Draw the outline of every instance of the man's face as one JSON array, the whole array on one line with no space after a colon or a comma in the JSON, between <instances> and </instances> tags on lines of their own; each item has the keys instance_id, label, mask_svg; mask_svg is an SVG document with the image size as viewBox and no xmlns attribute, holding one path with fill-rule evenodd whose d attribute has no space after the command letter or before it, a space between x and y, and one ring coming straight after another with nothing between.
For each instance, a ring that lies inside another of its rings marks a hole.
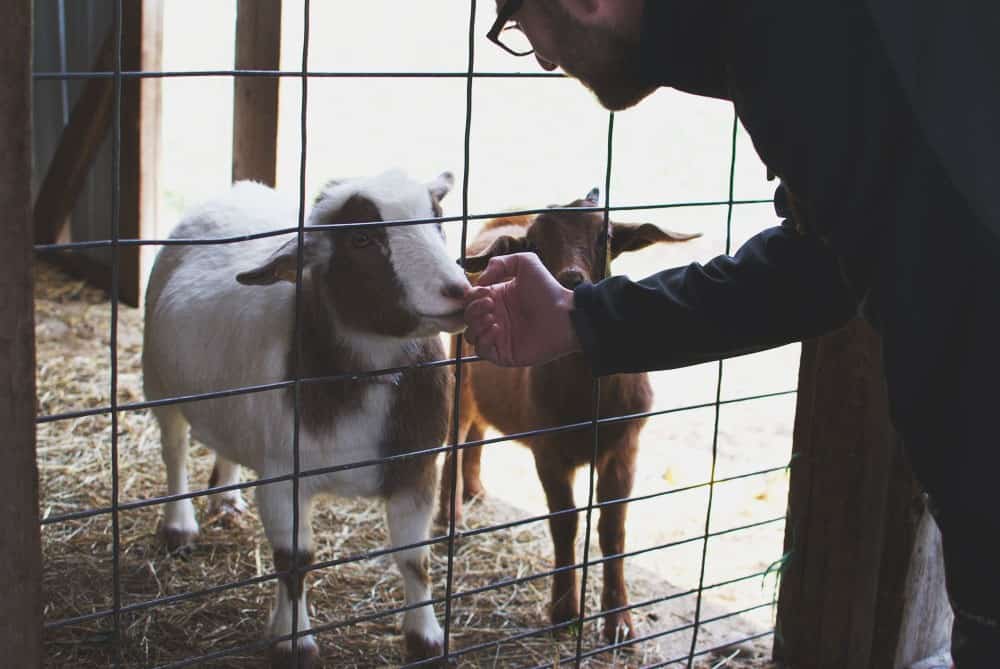
<instances>
[{"instance_id":1,"label":"man's face","mask_svg":"<svg viewBox=\"0 0 1000 669\"><path fill-rule=\"evenodd\" d=\"M525 0L524 4L513 16L535 49L535 57L544 69L552 70L559 66L569 75L576 78L595 94L602 105L611 110L621 110L636 104L656 89L657 85L649 83L641 74L638 24L631 31L625 25L608 25L598 20L585 21L559 0ZM498 0L498 8L503 0Z\"/></svg>"}]
</instances>

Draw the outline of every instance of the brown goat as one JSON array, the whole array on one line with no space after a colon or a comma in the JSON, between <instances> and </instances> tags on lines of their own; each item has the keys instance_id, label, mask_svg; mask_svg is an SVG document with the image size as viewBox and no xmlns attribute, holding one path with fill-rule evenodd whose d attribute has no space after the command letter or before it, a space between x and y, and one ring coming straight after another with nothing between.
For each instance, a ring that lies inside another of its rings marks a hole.
<instances>
[{"instance_id":1,"label":"brown goat","mask_svg":"<svg viewBox=\"0 0 1000 669\"><path fill-rule=\"evenodd\" d=\"M583 354L576 354L533 368L502 368L483 361L463 367L458 442L480 440L489 424L508 434L587 421L592 417L592 373ZM563 212L552 211L537 215L500 218L490 221L469 245L465 268L471 273L482 271L490 257L525 251L535 252L554 277L566 288L599 278L605 244L603 211ZM577 469L591 462L593 441L592 429L541 434L523 442L531 449L550 512L574 508L573 483ZM639 434L645 420L600 425L597 459L597 497L600 503L627 498L631 495ZM652 391L646 374L623 374L602 378L600 388L600 416L606 417L648 412L652 404ZM603 611L617 610L605 615L604 636L610 642L632 637L634 632L627 601L622 559L604 561ZM611 224L611 258L661 242L684 241L698 236L669 232L651 224ZM571 569L553 575L550 615L553 624L575 619L580 612L580 590L577 570ZM576 564L575 549L579 512L558 515L549 519L556 569ZM601 506L598 529L600 547L604 556L624 553L626 503ZM457 485L456 516L461 517L462 503L484 492L480 478L481 445L458 451L460 476ZM451 455L445 461L439 520L447 521L451 502ZM568 207L595 207L600 193L595 188L585 199L572 202Z\"/></svg>"}]
</instances>

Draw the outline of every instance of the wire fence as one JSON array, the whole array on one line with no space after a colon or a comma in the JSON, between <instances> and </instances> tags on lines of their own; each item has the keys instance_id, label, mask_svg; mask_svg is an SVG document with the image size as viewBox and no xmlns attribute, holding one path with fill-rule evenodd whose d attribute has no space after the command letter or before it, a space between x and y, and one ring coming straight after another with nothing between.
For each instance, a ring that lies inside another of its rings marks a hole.
<instances>
[{"instance_id":1,"label":"wire fence","mask_svg":"<svg viewBox=\"0 0 1000 669\"><path fill-rule=\"evenodd\" d=\"M110 515L112 530L112 606L81 615L44 622L49 633L89 621L110 620L117 647L123 633L123 615L207 597L244 587L266 583L425 546L447 545L445 589L441 597L300 630L297 607L293 607L292 634L225 648L159 666L163 669L208 663L247 652L264 651L278 641L289 640L297 654L297 637L318 635L428 605L444 605L444 656L411 663L407 667L426 666L441 660L459 662L466 656L565 629L576 630L575 651L536 667L575 665L670 635L691 632L690 650L685 655L649 664L648 668L693 664L719 648L699 648L699 631L709 624L774 605L771 600L719 616L703 617L704 593L767 576L764 571L718 582L706 582L706 564L711 538L785 522L784 516L719 530L711 529L715 486L781 471L777 466L717 479L720 412L723 406L794 394L793 390L722 399L724 362L718 361L713 401L622 416L601 416L599 379L593 379L590 420L462 442L459 435L460 391L463 371L480 360L463 352L460 343L455 357L419 365L315 377L300 366L304 235L306 215L307 102L311 78L458 78L466 80L466 98L461 216L308 227L313 230L461 223L461 260L465 259L469 223L503 216L586 211L593 208L563 207L480 213L470 211L469 188L472 166L473 91L476 80L492 78L560 78L562 74L482 72L475 69L477 0L470 0L467 69L463 72L342 72L309 70L310 0L304 0L304 35L300 70L125 71L122 67L123 24L121 0L114 0L114 70L90 72L35 72L37 82L103 78L113 80L112 149L112 213L109 239L35 245L39 255L107 247L111 250L110 399L107 406L37 416L37 425L107 415L111 422L110 450L111 504L44 516L39 522L45 526ZM290 483L293 490L293 554L297 554L301 515L297 492L303 479L334 473L549 434L589 431L592 435L587 505L470 529L456 528L455 515L459 459L451 457L451 512L447 532L416 543L368 551L304 565L293 562L291 568L202 589L123 604L120 519L123 512L278 483ZM219 77L299 78L301 85L298 225L245 236L204 239L137 239L120 237L121 197L122 82L132 78ZM119 402L118 347L119 270L122 248L149 246L230 244L295 233L299 240L295 287L293 378L285 381L139 402ZM290 473L183 493L126 501L120 500L119 415L158 407L275 391L291 392L294 399L293 467ZM306 469L299 458L301 389L306 385L358 380L440 367L452 368L455 380L448 445L386 457ZM710 478L697 484L619 499L594 501L600 427L700 409L715 410ZM455 590L456 541L582 512L585 520L582 560L574 564L514 578L504 577L474 589ZM582 602L576 619L458 648L453 646L454 604L474 595L579 570ZM708 490L702 534L614 555L590 556L590 541L593 512L619 505L660 498L700 489ZM701 545L701 562L697 587L607 610L586 611L590 570L604 563L687 544ZM586 649L582 627L610 613L639 609L694 595L696 600L692 623ZM603 223L607 235L612 212L717 206L726 206L726 253L731 252L733 212L737 206L771 201L734 199L738 121L733 116L728 199L715 201L613 205L612 186L615 115L610 112L607 123ZM729 641L726 646L768 637L773 629ZM115 656L115 667L123 664L119 648Z\"/></svg>"}]
</instances>

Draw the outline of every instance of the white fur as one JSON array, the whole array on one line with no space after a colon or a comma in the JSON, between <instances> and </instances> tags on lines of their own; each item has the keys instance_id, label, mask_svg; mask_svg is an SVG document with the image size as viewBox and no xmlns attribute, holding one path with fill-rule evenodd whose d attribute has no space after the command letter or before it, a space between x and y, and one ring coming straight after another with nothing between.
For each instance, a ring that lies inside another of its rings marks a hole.
<instances>
[{"instance_id":1,"label":"white fur","mask_svg":"<svg viewBox=\"0 0 1000 669\"><path fill-rule=\"evenodd\" d=\"M293 318L295 286L284 281L268 286L245 286L236 282L235 275L262 265L290 236L280 236L232 244L164 247L157 259L149 283L143 359L145 389L148 400L285 381ZM254 469L262 478L293 472L293 415L284 389L175 405L154 410L162 431L169 494L187 492L187 424L195 437L219 454L221 485L233 482L239 474L235 463ZM359 384L361 409L341 415L331 430L317 434L303 427L298 438L301 470L376 459L396 390L391 384ZM240 181L229 193L192 211L172 232L175 239L238 236L296 225L297 206L263 185ZM445 314L460 308L462 302L440 295L446 282L465 282L464 276L447 253L435 225L389 229L394 267L414 308L425 314ZM364 194L377 205L385 219L431 218L433 213L427 186L411 181L400 172L390 172L372 179L356 179L329 186L308 218L316 223L354 194ZM367 467L300 479L298 549L312 550L310 515L313 496L322 493L368 497L381 493L380 467ZM292 484L287 482L257 488L262 523L274 549L292 550ZM386 509L394 545L423 541L429 536L430 506L393 498ZM392 366L412 341L341 331L357 352L369 358L373 369ZM164 526L194 536L198 528L190 499L167 504ZM440 638L440 628L429 605L406 613L403 627L432 641ZM291 604L280 582L270 632L277 635L291 632ZM407 604L430 597L429 588L403 568ZM427 548L408 551L396 560L409 563L428 553ZM300 630L309 627L304 595L298 603ZM430 318L419 336L440 332L442 324ZM228 493L217 502L242 503L238 494ZM308 636L300 641L305 647L315 642Z\"/></svg>"},{"instance_id":2,"label":"white fur","mask_svg":"<svg viewBox=\"0 0 1000 669\"><path fill-rule=\"evenodd\" d=\"M430 319L429 330L438 320L433 318L453 312L462 305L442 295L442 289L449 284L463 284L465 280L463 272L456 262L448 258L438 230L431 224L390 228L388 237L391 250L392 265L406 292L407 299L412 308Z\"/></svg>"}]
</instances>

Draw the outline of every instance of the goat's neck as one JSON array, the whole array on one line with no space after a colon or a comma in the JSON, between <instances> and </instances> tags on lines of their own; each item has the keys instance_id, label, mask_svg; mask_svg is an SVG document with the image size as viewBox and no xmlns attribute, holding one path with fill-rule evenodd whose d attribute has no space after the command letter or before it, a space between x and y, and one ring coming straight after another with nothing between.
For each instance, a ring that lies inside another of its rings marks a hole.
<instances>
[{"instance_id":1,"label":"goat's neck","mask_svg":"<svg viewBox=\"0 0 1000 669\"><path fill-rule=\"evenodd\" d=\"M301 371L304 376L327 376L345 374L360 374L405 365L409 347L408 341L355 332L340 322L330 297L311 280L303 284L302 296L301 343ZM398 381L398 374L384 374L360 378L357 380L381 383Z\"/></svg>"},{"instance_id":2,"label":"goat's neck","mask_svg":"<svg viewBox=\"0 0 1000 669\"><path fill-rule=\"evenodd\" d=\"M537 367L533 370L541 386L560 387L564 392L568 389L577 389L590 394L592 386L593 376L590 363L582 353L574 353ZM615 394L617 389L626 377L622 375L612 375L600 378L602 397Z\"/></svg>"}]
</instances>

